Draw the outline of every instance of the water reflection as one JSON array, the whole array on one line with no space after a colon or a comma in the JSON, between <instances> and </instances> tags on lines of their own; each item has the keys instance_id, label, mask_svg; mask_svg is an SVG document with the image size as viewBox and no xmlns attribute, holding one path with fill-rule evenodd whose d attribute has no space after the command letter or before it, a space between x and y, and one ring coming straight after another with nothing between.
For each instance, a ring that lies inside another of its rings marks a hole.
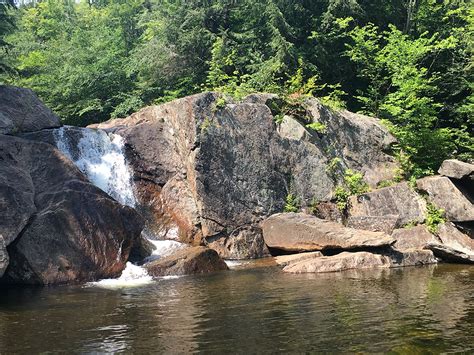
<instances>
[{"instance_id":1,"label":"water reflection","mask_svg":"<svg viewBox=\"0 0 474 355\"><path fill-rule=\"evenodd\" d=\"M298 275L281 273L276 269L238 270L211 275L160 281L140 288L118 290L72 287L18 290L0 290L0 353L53 351L60 352L156 352L163 353L222 352L226 351L254 353L285 351L311 352L318 351L374 351L382 352L465 351L474 350L474 266L439 265L420 268L384 269L313 275L309 274Z\"/></svg>"}]
</instances>

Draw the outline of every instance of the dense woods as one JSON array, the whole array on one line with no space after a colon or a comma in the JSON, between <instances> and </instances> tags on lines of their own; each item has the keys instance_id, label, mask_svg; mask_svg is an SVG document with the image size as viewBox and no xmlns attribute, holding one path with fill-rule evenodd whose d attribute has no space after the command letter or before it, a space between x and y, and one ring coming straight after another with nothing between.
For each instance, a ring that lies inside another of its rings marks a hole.
<instances>
[{"instance_id":1,"label":"dense woods","mask_svg":"<svg viewBox=\"0 0 474 355\"><path fill-rule=\"evenodd\" d=\"M210 1L106 0L88 1L46 0L0 6L0 81L33 89L68 124L84 125L126 115L148 104L162 102L206 90L217 90L238 98L255 91L275 92L293 102L309 95L318 97L335 110L343 108L376 116L384 120L398 139L400 145L396 152L403 166L400 178L425 175L436 169L445 158L473 159L473 52L474 10L470 1L400 0L326 0L316 1L294 0L220 0Z\"/></svg>"}]
</instances>

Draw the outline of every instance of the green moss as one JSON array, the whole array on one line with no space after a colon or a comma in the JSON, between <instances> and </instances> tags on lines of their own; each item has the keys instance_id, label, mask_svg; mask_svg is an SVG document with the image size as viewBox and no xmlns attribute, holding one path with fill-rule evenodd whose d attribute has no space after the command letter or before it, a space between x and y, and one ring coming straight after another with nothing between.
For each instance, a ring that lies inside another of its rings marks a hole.
<instances>
[{"instance_id":1,"label":"green moss","mask_svg":"<svg viewBox=\"0 0 474 355\"><path fill-rule=\"evenodd\" d=\"M321 133L321 134L326 133L327 129L327 126L319 122L312 122L314 123L307 124L306 127L316 132Z\"/></svg>"}]
</instances>

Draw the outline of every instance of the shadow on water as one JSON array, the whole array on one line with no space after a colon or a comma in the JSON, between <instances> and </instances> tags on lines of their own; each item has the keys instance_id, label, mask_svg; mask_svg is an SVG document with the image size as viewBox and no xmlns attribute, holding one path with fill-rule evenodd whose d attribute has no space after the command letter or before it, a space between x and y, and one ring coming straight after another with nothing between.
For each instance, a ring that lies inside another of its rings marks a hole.
<instances>
[{"instance_id":1,"label":"shadow on water","mask_svg":"<svg viewBox=\"0 0 474 355\"><path fill-rule=\"evenodd\" d=\"M89 287L66 287L35 289L5 289L0 292L0 353L53 351L58 352L129 352L225 352L256 353L282 351L310 352L315 351L367 351L411 353L431 351L474 351L474 266L439 265L419 268L381 269L325 274L285 274L274 268L230 271L206 276L185 277L159 281L143 287L117 290L111 290Z\"/></svg>"}]
</instances>

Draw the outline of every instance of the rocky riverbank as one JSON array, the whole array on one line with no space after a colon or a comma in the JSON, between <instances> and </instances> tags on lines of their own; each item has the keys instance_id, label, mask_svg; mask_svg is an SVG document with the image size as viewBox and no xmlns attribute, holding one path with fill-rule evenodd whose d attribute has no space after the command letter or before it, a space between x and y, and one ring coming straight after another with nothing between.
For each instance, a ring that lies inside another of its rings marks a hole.
<instances>
[{"instance_id":1,"label":"rocky riverbank","mask_svg":"<svg viewBox=\"0 0 474 355\"><path fill-rule=\"evenodd\" d=\"M474 192L474 165L453 160L445 161L437 174L414 182L395 182L399 167L390 152L396 141L378 120L346 111L334 112L313 98L300 103L296 110L286 110L284 102L274 95L254 94L238 102L216 93L204 93L145 108L127 118L114 120L87 128L61 127L59 119L29 90L0 85L0 274L2 283L54 284L88 281L119 276L129 259L138 262L151 254L153 247L146 239L177 239L192 246L144 266L154 276L210 272L227 269L222 259L250 259L274 255L285 272L327 272L359 268L422 265L441 261L474 263Z\"/></svg>"}]
</instances>

